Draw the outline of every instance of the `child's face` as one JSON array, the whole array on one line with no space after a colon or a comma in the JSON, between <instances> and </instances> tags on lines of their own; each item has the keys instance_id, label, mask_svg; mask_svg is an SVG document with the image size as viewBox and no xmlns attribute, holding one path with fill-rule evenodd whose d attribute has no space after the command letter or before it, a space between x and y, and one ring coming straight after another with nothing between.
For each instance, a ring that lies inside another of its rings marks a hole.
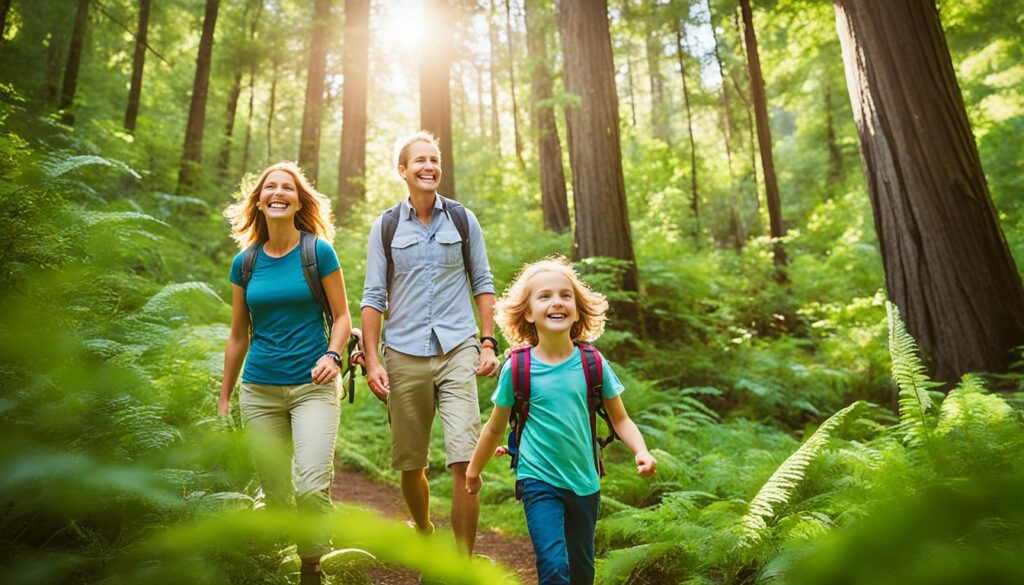
<instances>
[{"instance_id":1,"label":"child's face","mask_svg":"<svg viewBox=\"0 0 1024 585\"><path fill-rule=\"evenodd\" d=\"M564 332L568 333L575 322L579 319L573 286L568 277L560 273L552 271L547 271L534 275L530 280L530 297L529 308L525 317L528 323L533 323L539 332L556 333Z\"/></svg>"}]
</instances>

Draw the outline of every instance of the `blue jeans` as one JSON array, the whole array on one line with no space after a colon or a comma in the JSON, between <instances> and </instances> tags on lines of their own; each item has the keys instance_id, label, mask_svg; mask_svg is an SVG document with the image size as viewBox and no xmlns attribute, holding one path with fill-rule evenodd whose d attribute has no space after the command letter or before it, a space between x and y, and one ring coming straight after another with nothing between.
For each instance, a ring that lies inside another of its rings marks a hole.
<instances>
[{"instance_id":1,"label":"blue jeans","mask_svg":"<svg viewBox=\"0 0 1024 585\"><path fill-rule=\"evenodd\" d=\"M594 537L600 499L600 492L581 497L570 490L555 487L530 477L518 481L530 536L535 553L539 585L592 585L594 581Z\"/></svg>"}]
</instances>

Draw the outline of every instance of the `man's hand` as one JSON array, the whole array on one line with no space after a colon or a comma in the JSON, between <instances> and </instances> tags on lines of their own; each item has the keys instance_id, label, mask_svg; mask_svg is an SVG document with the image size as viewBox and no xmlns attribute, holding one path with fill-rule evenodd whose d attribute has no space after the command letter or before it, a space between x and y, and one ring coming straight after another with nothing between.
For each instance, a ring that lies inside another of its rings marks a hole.
<instances>
[{"instance_id":1,"label":"man's hand","mask_svg":"<svg viewBox=\"0 0 1024 585\"><path fill-rule=\"evenodd\" d=\"M648 451L643 451L635 455L635 462L637 466L637 472L641 477L648 478L653 476L656 472L656 460Z\"/></svg>"},{"instance_id":2,"label":"man's hand","mask_svg":"<svg viewBox=\"0 0 1024 585\"><path fill-rule=\"evenodd\" d=\"M366 377L367 383L371 391L382 401L386 403L390 392L389 381L387 373L382 364L375 360L371 362L367 360L366 369L367 367Z\"/></svg>"},{"instance_id":3,"label":"man's hand","mask_svg":"<svg viewBox=\"0 0 1024 585\"><path fill-rule=\"evenodd\" d=\"M226 398L222 396L218 399L217 412L217 416L228 416L231 410L230 403L230 398Z\"/></svg>"},{"instance_id":4,"label":"man's hand","mask_svg":"<svg viewBox=\"0 0 1024 585\"><path fill-rule=\"evenodd\" d=\"M465 487L468 494L473 495L477 494L481 489L483 484L482 479L479 475L475 476L470 476L468 473L466 476L466 485Z\"/></svg>"},{"instance_id":5,"label":"man's hand","mask_svg":"<svg viewBox=\"0 0 1024 585\"><path fill-rule=\"evenodd\" d=\"M499 361L495 354L494 348L489 345L482 345L478 365L476 372L476 376L492 376L496 375L499 369Z\"/></svg>"}]
</instances>

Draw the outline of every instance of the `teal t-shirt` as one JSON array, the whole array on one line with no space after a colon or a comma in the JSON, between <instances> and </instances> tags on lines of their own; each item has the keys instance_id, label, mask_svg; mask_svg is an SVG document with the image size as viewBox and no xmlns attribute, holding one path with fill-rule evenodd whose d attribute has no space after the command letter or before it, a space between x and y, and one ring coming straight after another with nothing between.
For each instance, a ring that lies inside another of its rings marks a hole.
<instances>
[{"instance_id":1,"label":"teal t-shirt","mask_svg":"<svg viewBox=\"0 0 1024 585\"><path fill-rule=\"evenodd\" d=\"M242 375L243 382L273 385L292 385L310 383L312 370L318 360L328 350L321 312L305 278L302 267L300 245L281 258L269 257L260 245L250 281L246 291L246 299L253 323L253 333ZM339 269L340 265L336 253L326 241L318 238L316 244L318 271L321 279ZM234 258L230 273L231 282L240 286L244 251Z\"/></svg>"},{"instance_id":2,"label":"teal t-shirt","mask_svg":"<svg viewBox=\"0 0 1024 585\"><path fill-rule=\"evenodd\" d=\"M531 348L530 395L530 407L528 419L520 443L520 453L517 474L518 479L533 478L563 489L568 489L581 496L590 495L600 490L599 477L595 467L587 401L587 385L580 351L576 350L570 358L556 365L549 365L538 360ZM493 404L503 407L512 407L514 403L511 369L511 360L506 360L500 373L498 386L492 397ZM620 395L625 389L607 360L603 360L603 397L608 399Z\"/></svg>"}]
</instances>

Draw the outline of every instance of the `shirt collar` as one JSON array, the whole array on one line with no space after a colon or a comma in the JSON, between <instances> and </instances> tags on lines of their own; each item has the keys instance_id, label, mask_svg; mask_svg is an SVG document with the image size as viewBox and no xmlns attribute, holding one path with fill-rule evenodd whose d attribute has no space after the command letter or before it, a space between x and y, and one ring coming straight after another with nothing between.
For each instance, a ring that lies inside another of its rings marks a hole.
<instances>
[{"instance_id":1,"label":"shirt collar","mask_svg":"<svg viewBox=\"0 0 1024 585\"><path fill-rule=\"evenodd\" d=\"M413 219L416 212L411 203L411 197L407 197L403 202L402 213L402 217L409 219ZM444 211L444 207L441 199L441 195L435 192L433 209L439 211Z\"/></svg>"}]
</instances>

